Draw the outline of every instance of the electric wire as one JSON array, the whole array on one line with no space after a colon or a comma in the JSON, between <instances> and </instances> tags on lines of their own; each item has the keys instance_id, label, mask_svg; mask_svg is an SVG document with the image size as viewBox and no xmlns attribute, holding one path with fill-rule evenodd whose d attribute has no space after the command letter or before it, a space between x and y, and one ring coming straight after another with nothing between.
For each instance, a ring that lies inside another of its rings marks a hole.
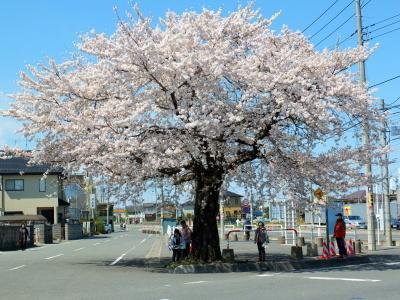
<instances>
[{"instance_id":1,"label":"electric wire","mask_svg":"<svg viewBox=\"0 0 400 300\"><path fill-rule=\"evenodd\" d=\"M394 29L378 35L372 37L364 41L369 41L377 38L388 34L398 30L400 30L400 27L398 27Z\"/></svg>"},{"instance_id":2,"label":"electric wire","mask_svg":"<svg viewBox=\"0 0 400 300\"><path fill-rule=\"evenodd\" d=\"M342 27L355 16L355 13L353 13L350 17L343 22L337 27L329 34L314 46L316 47L321 44L321 43L327 39L339 29Z\"/></svg>"},{"instance_id":3,"label":"electric wire","mask_svg":"<svg viewBox=\"0 0 400 300\"><path fill-rule=\"evenodd\" d=\"M351 38L357 34L357 30L356 29L353 33L348 36L343 40L338 43L339 46Z\"/></svg>"},{"instance_id":4,"label":"electric wire","mask_svg":"<svg viewBox=\"0 0 400 300\"><path fill-rule=\"evenodd\" d=\"M303 33L308 29L323 16L339 1L337 0L335 0L323 13L319 16L310 24L301 32Z\"/></svg>"},{"instance_id":5,"label":"electric wire","mask_svg":"<svg viewBox=\"0 0 400 300\"><path fill-rule=\"evenodd\" d=\"M398 78L400 78L400 75L396 75L398 76L395 76L386 80L370 86L367 88L370 89L372 88L383 84L389 82Z\"/></svg>"},{"instance_id":6,"label":"electric wire","mask_svg":"<svg viewBox=\"0 0 400 300\"><path fill-rule=\"evenodd\" d=\"M322 27L315 33L309 38L311 39L319 33L324 29L331 23L340 15L352 4L353 4L354 1L352 0L347 4L347 6L345 7L338 13L332 18L331 19L331 20Z\"/></svg>"},{"instance_id":7,"label":"electric wire","mask_svg":"<svg viewBox=\"0 0 400 300\"><path fill-rule=\"evenodd\" d=\"M400 20L398 20L396 21L386 25L370 31L369 32L370 35L372 33L380 30L395 24L400 23Z\"/></svg>"},{"instance_id":8,"label":"electric wire","mask_svg":"<svg viewBox=\"0 0 400 300\"><path fill-rule=\"evenodd\" d=\"M399 14L397 14L388 18L385 19L377 22L373 24L366 26L364 29L375 26L376 25L383 23L394 18L398 16L400 16L400 12Z\"/></svg>"},{"instance_id":9,"label":"electric wire","mask_svg":"<svg viewBox=\"0 0 400 300\"><path fill-rule=\"evenodd\" d=\"M398 98L386 106L388 108L386 109L391 109L391 106L397 102L399 99L400 101L400 95Z\"/></svg>"}]
</instances>

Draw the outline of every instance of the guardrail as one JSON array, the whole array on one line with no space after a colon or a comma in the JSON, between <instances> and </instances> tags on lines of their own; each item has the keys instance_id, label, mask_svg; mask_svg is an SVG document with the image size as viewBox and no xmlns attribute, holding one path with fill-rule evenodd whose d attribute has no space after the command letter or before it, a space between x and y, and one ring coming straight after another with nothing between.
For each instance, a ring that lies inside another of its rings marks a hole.
<instances>
[{"instance_id":1,"label":"guardrail","mask_svg":"<svg viewBox=\"0 0 400 300\"><path fill-rule=\"evenodd\" d=\"M297 241L298 233L296 229L292 228L287 228L279 230L270 230L267 228L266 230L269 232L279 232L286 231L284 232L291 231L295 234L295 245L297 245ZM227 249L229 249L229 235L234 232L249 232L249 230L237 229L233 230L230 230L226 235L227 245ZM255 230L251 230L254 231L255 233Z\"/></svg>"},{"instance_id":2,"label":"guardrail","mask_svg":"<svg viewBox=\"0 0 400 300\"><path fill-rule=\"evenodd\" d=\"M322 226L318 225L306 224L308 225L299 225L299 236L303 236L303 233L306 231L310 231L311 233L311 239L313 239L314 235L314 229L317 229L317 237L322 237L324 233L325 235L326 230L326 226ZM310 228L310 230L307 230L307 228Z\"/></svg>"}]
</instances>

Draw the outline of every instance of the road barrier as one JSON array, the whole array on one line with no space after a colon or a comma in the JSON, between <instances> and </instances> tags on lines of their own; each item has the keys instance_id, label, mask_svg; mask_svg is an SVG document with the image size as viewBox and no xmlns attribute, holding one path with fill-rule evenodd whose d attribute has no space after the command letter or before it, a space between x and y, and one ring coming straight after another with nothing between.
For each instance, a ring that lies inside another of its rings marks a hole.
<instances>
[{"instance_id":1,"label":"road barrier","mask_svg":"<svg viewBox=\"0 0 400 300\"><path fill-rule=\"evenodd\" d=\"M333 241L331 241L330 244L330 250L329 248L330 252L330 256L332 257L336 257L336 255L335 246Z\"/></svg>"},{"instance_id":2,"label":"road barrier","mask_svg":"<svg viewBox=\"0 0 400 300\"><path fill-rule=\"evenodd\" d=\"M227 243L227 249L229 249L229 244L230 240L229 235L232 233L244 232L244 233L249 231L250 230L237 229L233 229L235 230L231 230L227 232L225 236ZM287 229L276 230L278 231L272 230L267 229L267 232L275 232L288 231L292 231L295 235L295 239L296 245L297 247L297 241L298 233L296 229L292 228L285 228ZM251 230L254 232L255 232L255 230Z\"/></svg>"},{"instance_id":3,"label":"road barrier","mask_svg":"<svg viewBox=\"0 0 400 300\"><path fill-rule=\"evenodd\" d=\"M329 254L327 246L325 242L322 243L323 248L322 255L320 258L323 259L329 259Z\"/></svg>"}]
</instances>

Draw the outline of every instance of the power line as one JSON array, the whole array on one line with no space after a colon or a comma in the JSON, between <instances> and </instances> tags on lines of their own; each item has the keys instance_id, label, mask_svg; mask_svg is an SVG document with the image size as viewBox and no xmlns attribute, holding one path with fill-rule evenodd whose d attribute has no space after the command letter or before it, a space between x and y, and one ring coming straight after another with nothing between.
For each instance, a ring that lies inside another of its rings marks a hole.
<instances>
[{"instance_id":1,"label":"power line","mask_svg":"<svg viewBox=\"0 0 400 300\"><path fill-rule=\"evenodd\" d=\"M365 29L370 28L368 27L372 27L374 26L385 22L398 16L400 16L400 14L396 14L396 15L390 17L383 20L377 22L373 24L366 26Z\"/></svg>"},{"instance_id":2,"label":"power line","mask_svg":"<svg viewBox=\"0 0 400 300\"><path fill-rule=\"evenodd\" d=\"M400 30L400 27L398 27L394 29L381 34L377 35L366 40L367 41L373 40L374 39L378 37L380 37L393 32L399 30Z\"/></svg>"},{"instance_id":3,"label":"power line","mask_svg":"<svg viewBox=\"0 0 400 300\"><path fill-rule=\"evenodd\" d=\"M351 0L347 6L345 7L337 14L327 23L315 33L309 38L311 39L315 36L325 28L331 23L340 15L352 4L353 4L353 2L355 1Z\"/></svg>"},{"instance_id":4,"label":"power line","mask_svg":"<svg viewBox=\"0 0 400 300\"><path fill-rule=\"evenodd\" d=\"M389 110L391 106L399 100L400 100L400 95L398 98L388 105L387 106Z\"/></svg>"},{"instance_id":5,"label":"power line","mask_svg":"<svg viewBox=\"0 0 400 300\"><path fill-rule=\"evenodd\" d=\"M369 35L370 34L372 33L380 30L390 26L394 24L396 24L400 22L400 20L398 20L396 21L391 23L384 26L378 28L371 31L369 31Z\"/></svg>"},{"instance_id":6,"label":"power line","mask_svg":"<svg viewBox=\"0 0 400 300\"><path fill-rule=\"evenodd\" d=\"M355 13L352 14L352 15L337 27L329 34L323 39L314 46L316 47L320 44L327 39L339 29L342 27L350 20L355 16Z\"/></svg>"},{"instance_id":7,"label":"power line","mask_svg":"<svg viewBox=\"0 0 400 300\"><path fill-rule=\"evenodd\" d=\"M323 16L326 15L324 14L330 10L328 9L331 9L338 1L339 0L335 0L323 13L319 16L309 25L301 32L303 33L308 29Z\"/></svg>"},{"instance_id":8,"label":"power line","mask_svg":"<svg viewBox=\"0 0 400 300\"><path fill-rule=\"evenodd\" d=\"M396 76L386 80L370 86L367 88L370 89L372 88L388 82L398 78L400 78L400 75L398 75Z\"/></svg>"},{"instance_id":9,"label":"power line","mask_svg":"<svg viewBox=\"0 0 400 300\"><path fill-rule=\"evenodd\" d=\"M347 37L342 41L339 42L339 45L343 44L345 42L357 34L357 30L354 31L354 32Z\"/></svg>"},{"instance_id":10,"label":"power line","mask_svg":"<svg viewBox=\"0 0 400 300\"><path fill-rule=\"evenodd\" d=\"M365 4L362 4L362 8L363 8L369 4L372 0L368 0Z\"/></svg>"}]
</instances>

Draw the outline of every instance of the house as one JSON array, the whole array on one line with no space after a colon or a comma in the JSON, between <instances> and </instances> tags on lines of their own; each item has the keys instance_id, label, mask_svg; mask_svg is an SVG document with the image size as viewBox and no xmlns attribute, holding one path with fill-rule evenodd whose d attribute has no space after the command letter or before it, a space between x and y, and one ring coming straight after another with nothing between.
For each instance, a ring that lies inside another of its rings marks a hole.
<instances>
[{"instance_id":1,"label":"house","mask_svg":"<svg viewBox=\"0 0 400 300\"><path fill-rule=\"evenodd\" d=\"M242 215L242 200L243 196L240 195L229 191L227 191L223 194L224 206L224 213L226 220L236 220L237 218L241 219Z\"/></svg>"},{"instance_id":2,"label":"house","mask_svg":"<svg viewBox=\"0 0 400 300\"><path fill-rule=\"evenodd\" d=\"M11 157L13 158L0 159L0 210L3 215L42 215L52 224L64 223L66 214L69 203L64 200L63 185L63 170L60 168L51 168L47 165L28 165L28 159L20 157ZM47 172L46 176L42 175Z\"/></svg>"}]
</instances>

